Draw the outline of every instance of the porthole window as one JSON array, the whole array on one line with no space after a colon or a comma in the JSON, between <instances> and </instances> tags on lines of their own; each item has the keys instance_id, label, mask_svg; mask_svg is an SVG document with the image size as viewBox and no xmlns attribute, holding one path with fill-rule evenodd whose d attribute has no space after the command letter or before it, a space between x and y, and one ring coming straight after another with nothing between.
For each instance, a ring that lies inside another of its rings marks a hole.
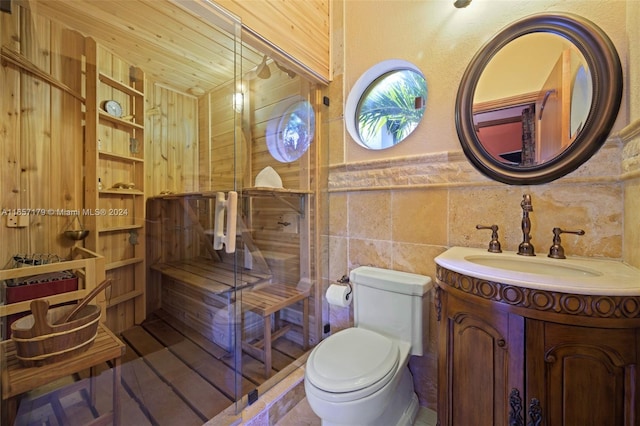
<instances>
[{"instance_id":1,"label":"porthole window","mask_svg":"<svg viewBox=\"0 0 640 426\"><path fill-rule=\"evenodd\" d=\"M353 139L362 146L369 149L379 150L391 147L406 139L416 128L424 115L427 97L427 84L422 72L412 64L406 61L394 59L382 62L372 67L359 78L348 96L345 111L345 120L347 129Z\"/></svg>"},{"instance_id":2,"label":"porthole window","mask_svg":"<svg viewBox=\"0 0 640 426\"><path fill-rule=\"evenodd\" d=\"M300 158L308 149L314 137L315 123L315 113L311 104L305 100L295 100L295 101L279 105L275 110L273 117L268 124L266 137L268 150L276 160L286 163L294 161Z\"/></svg>"}]
</instances>

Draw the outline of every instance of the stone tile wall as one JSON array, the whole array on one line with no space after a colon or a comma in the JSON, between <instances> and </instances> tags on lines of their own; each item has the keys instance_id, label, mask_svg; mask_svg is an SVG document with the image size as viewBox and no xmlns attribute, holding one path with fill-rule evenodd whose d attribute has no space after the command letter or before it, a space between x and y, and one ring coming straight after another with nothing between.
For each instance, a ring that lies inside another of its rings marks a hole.
<instances>
[{"instance_id":1,"label":"stone tile wall","mask_svg":"<svg viewBox=\"0 0 640 426\"><path fill-rule=\"evenodd\" d=\"M451 246L488 247L490 231L476 230L475 226L497 224L503 250L515 251L522 240L520 202L524 193L531 194L534 210L530 216L532 224L532 241L539 256L546 256L552 243L552 228L556 226L571 230L582 229L587 233L583 236L563 235L563 245L568 255L602 257L622 260L640 250L638 219L633 227L625 226L626 215L640 216L640 185L637 175L639 157L635 152L636 147L614 135L592 159L573 173L549 184L534 186L510 186L488 180L474 169L461 152L446 153L336 166L331 167L329 176L330 224L329 247L329 279L336 279L358 266L369 265L435 276L435 257ZM424 357L411 359L411 364L421 405L436 408L436 362L437 334L435 316L431 309L428 331L427 351ZM350 326L352 322L352 309L327 306L333 331ZM625 243L636 248L624 250Z\"/></svg>"}]
</instances>

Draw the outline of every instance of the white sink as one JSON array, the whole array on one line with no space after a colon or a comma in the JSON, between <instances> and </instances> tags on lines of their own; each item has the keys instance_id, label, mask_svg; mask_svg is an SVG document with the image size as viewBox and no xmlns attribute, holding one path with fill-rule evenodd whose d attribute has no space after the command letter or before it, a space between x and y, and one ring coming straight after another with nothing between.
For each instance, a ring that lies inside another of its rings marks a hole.
<instances>
[{"instance_id":1,"label":"white sink","mask_svg":"<svg viewBox=\"0 0 640 426\"><path fill-rule=\"evenodd\" d=\"M596 270L566 263L548 261L544 258L540 259L536 257L526 257L520 256L516 258L491 255L470 255L465 257L466 261L482 266L513 271L554 276L559 277L574 277L599 276L603 274Z\"/></svg>"},{"instance_id":2,"label":"white sink","mask_svg":"<svg viewBox=\"0 0 640 426\"><path fill-rule=\"evenodd\" d=\"M620 261L593 258L571 257L564 259L549 259L544 252L535 256L520 256L513 252L489 253L484 249L460 247L453 247L435 258L435 262L442 267L469 276L485 280L529 288L579 294L610 295L640 295L640 269L632 267Z\"/></svg>"}]
</instances>

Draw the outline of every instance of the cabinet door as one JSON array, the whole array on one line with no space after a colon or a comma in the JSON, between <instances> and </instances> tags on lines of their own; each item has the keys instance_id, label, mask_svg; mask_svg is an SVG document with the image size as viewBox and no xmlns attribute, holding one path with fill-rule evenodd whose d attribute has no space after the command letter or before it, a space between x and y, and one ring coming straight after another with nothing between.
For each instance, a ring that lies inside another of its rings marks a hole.
<instances>
[{"instance_id":1,"label":"cabinet door","mask_svg":"<svg viewBox=\"0 0 640 426\"><path fill-rule=\"evenodd\" d=\"M523 337L524 321L521 317L502 312L497 308L491 308L459 299L446 292L442 292L442 316L440 321L439 364L439 424L450 426L484 426L507 425L509 416L509 394L513 388L522 389L524 368Z\"/></svg>"},{"instance_id":2,"label":"cabinet door","mask_svg":"<svg viewBox=\"0 0 640 426\"><path fill-rule=\"evenodd\" d=\"M543 424L547 426L564 425L630 426L637 424L637 379L636 364L637 354L636 333L635 329L607 329L561 325L547 322L544 326L544 344L543 351L527 353L527 367L544 364L544 399L540 399L543 416ZM540 376L527 374L528 390L528 397L536 397L529 393L529 389L536 386L540 389ZM531 338L527 323L527 341Z\"/></svg>"}]
</instances>

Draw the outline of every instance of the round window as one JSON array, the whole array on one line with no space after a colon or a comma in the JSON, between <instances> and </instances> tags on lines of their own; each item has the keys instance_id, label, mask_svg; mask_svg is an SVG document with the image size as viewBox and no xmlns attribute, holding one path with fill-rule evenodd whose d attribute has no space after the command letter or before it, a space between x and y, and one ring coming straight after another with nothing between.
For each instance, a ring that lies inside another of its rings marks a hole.
<instances>
[{"instance_id":1,"label":"round window","mask_svg":"<svg viewBox=\"0 0 640 426\"><path fill-rule=\"evenodd\" d=\"M268 149L272 156L277 160L281 162L291 162L297 160L306 152L314 137L315 121L315 113L310 103L305 100L298 100L284 108L283 113L276 113L273 119L269 122L266 136ZM277 110L282 110L282 104Z\"/></svg>"},{"instance_id":2,"label":"round window","mask_svg":"<svg viewBox=\"0 0 640 426\"><path fill-rule=\"evenodd\" d=\"M427 96L427 86L425 78L418 68L408 62L400 60L388 60L375 65L362 75L356 83L348 96L345 111L345 120L347 129L351 136L357 143L366 148L378 150L392 147L407 138L417 127L424 114Z\"/></svg>"}]
</instances>

